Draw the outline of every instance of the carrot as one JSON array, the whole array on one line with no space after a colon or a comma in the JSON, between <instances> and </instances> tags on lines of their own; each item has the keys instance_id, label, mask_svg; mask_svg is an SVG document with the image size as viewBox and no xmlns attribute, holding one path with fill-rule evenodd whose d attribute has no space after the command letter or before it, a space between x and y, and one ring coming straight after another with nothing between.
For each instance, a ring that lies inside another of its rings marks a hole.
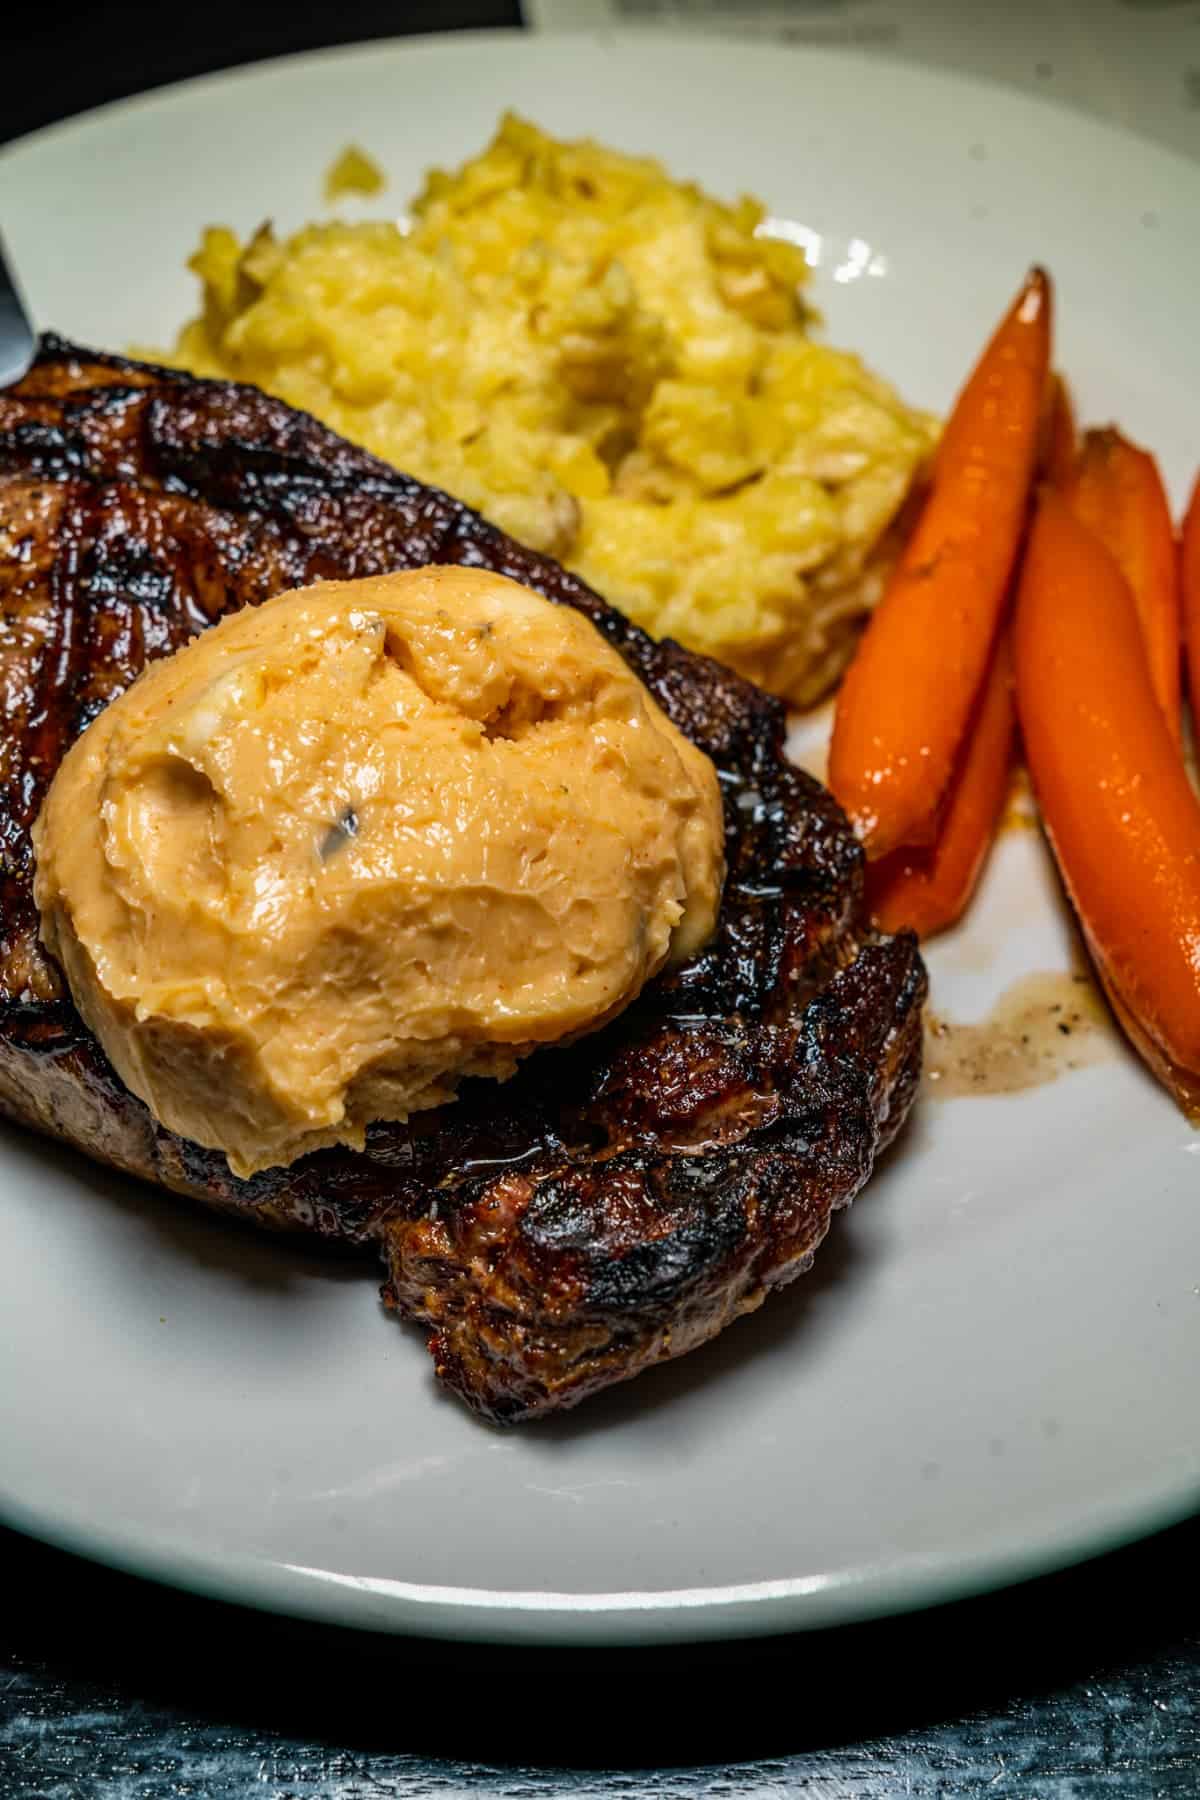
<instances>
[{"instance_id":1,"label":"carrot","mask_svg":"<svg viewBox=\"0 0 1200 1800\"><path fill-rule=\"evenodd\" d=\"M1184 629L1189 668L1189 680L1193 723L1200 736L1200 475L1198 475L1182 523L1179 566Z\"/></svg>"},{"instance_id":2,"label":"carrot","mask_svg":"<svg viewBox=\"0 0 1200 1800\"><path fill-rule=\"evenodd\" d=\"M903 846L931 844L990 658L1026 519L1030 486L1037 456L1050 346L1052 299L1049 277L1034 269L958 398L939 445L929 497L847 674L838 698L830 760L830 785L853 821L872 860Z\"/></svg>"},{"instance_id":3,"label":"carrot","mask_svg":"<svg viewBox=\"0 0 1200 1800\"><path fill-rule=\"evenodd\" d=\"M989 852L1006 794L1012 765L1015 718L1011 685L1011 659L1006 641L998 646L948 799L936 842L928 848L900 849L868 866L866 884L868 907L879 927L889 932L909 925L923 939L954 924L967 907Z\"/></svg>"},{"instance_id":4,"label":"carrot","mask_svg":"<svg viewBox=\"0 0 1200 1800\"><path fill-rule=\"evenodd\" d=\"M1046 478L1055 485L1063 485L1072 475L1078 450L1078 444L1073 403L1068 385L1061 373L1053 372L1049 380L1042 460L1042 465Z\"/></svg>"},{"instance_id":5,"label":"carrot","mask_svg":"<svg viewBox=\"0 0 1200 1800\"><path fill-rule=\"evenodd\" d=\"M1135 602L1115 560L1052 491L1041 502L1025 559L1018 597L1015 630L1016 693L1027 761L1050 842L1102 982L1127 1033L1152 1070L1189 1111L1200 1105L1200 810L1155 694L1142 648Z\"/></svg>"},{"instance_id":6,"label":"carrot","mask_svg":"<svg viewBox=\"0 0 1200 1800\"><path fill-rule=\"evenodd\" d=\"M1162 479L1154 457L1125 438L1116 428L1086 432L1076 468L1062 490L1076 516L1100 538L1120 566L1134 596L1153 687L1177 745L1180 738L1180 627L1177 559L1171 513Z\"/></svg>"}]
</instances>

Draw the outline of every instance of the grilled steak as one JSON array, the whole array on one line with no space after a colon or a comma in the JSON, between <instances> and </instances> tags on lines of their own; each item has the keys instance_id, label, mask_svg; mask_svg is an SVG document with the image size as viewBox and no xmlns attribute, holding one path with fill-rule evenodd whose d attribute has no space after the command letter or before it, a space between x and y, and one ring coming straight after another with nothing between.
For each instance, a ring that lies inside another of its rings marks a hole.
<instances>
[{"instance_id":1,"label":"grilled steak","mask_svg":"<svg viewBox=\"0 0 1200 1800\"><path fill-rule=\"evenodd\" d=\"M808 1267L833 1213L858 1191L910 1108L919 1073L924 972L913 938L876 936L861 917L861 853L832 797L783 758L781 706L714 662L649 639L562 568L514 543L455 500L403 476L258 390L194 379L46 339L31 374L0 396L0 666L6 723L0 761L0 1110L129 1173L257 1222L379 1248L387 1266L386 1303L424 1326L439 1375L480 1415L511 1422L559 1408L701 1342ZM504 573L587 615L643 679L674 722L715 761L724 791L728 874L716 939L692 963L657 978L613 1025L569 1048L539 1051L508 1084L467 1083L456 1104L370 1131L366 1152L329 1151L240 1182L220 1157L166 1132L122 1085L76 1015L60 976L38 944L29 828L67 745L143 667L228 611L321 578L350 578L433 562L470 564Z\"/></svg>"}]
</instances>

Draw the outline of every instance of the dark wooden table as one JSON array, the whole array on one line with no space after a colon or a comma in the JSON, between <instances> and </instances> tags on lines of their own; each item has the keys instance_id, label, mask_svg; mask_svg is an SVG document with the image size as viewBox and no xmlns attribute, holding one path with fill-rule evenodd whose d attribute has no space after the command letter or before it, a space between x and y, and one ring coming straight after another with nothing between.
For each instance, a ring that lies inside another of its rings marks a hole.
<instances>
[{"instance_id":1,"label":"dark wooden table","mask_svg":"<svg viewBox=\"0 0 1200 1800\"><path fill-rule=\"evenodd\" d=\"M1200 1800L1200 1520L1097 1563L1011 1592L876 1626L756 1643L655 1652L535 1653L368 1638L260 1616L155 1588L0 1531L0 1800L393 1800L465 1793L502 1796L805 1796L809 1800L927 1800L973 1795L1030 1800ZM79 109L151 85L281 51L452 26L519 25L517 0L431 0L389 8L377 0L340 0L336 8L305 8L289 0L218 0L167 14L160 5L67 2L6 19L5 67L34 73L5 82L0 137L16 135Z\"/></svg>"}]
</instances>

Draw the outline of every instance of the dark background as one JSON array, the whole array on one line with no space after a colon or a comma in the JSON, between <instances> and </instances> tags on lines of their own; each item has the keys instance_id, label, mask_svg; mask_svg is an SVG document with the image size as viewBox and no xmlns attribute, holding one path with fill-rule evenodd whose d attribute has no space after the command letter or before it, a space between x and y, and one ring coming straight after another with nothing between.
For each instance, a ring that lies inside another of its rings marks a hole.
<instances>
[{"instance_id":1,"label":"dark background","mask_svg":"<svg viewBox=\"0 0 1200 1800\"><path fill-rule=\"evenodd\" d=\"M739 1645L603 1652L532 1652L369 1637L255 1615L152 1587L0 1532L0 1795L11 1800L402 1800L463 1794L535 1800L543 1796L752 1800L976 1800L1194 1800L1200 1791L1199 1632L1195 1614L1200 1525L1192 1524L1083 1568L989 1598L874 1625Z\"/></svg>"},{"instance_id":2,"label":"dark background","mask_svg":"<svg viewBox=\"0 0 1200 1800\"><path fill-rule=\"evenodd\" d=\"M0 1531L0 1800L405 1800L426 1795L751 1796L816 1800L948 1800L963 1795L1026 1800L1200 1800L1200 1520L1084 1568L996 1596L876 1625L742 1645L596 1653L537 1653L372 1638L277 1620L158 1589ZM518 5L475 0L414 4L348 0L318 8L269 0L222 0L171 9L128 3L12 7L3 21L1 139L150 86L282 52L435 29L520 25Z\"/></svg>"},{"instance_id":3,"label":"dark background","mask_svg":"<svg viewBox=\"0 0 1200 1800\"><path fill-rule=\"evenodd\" d=\"M7 71L0 100L0 142L78 111L170 82L273 56L370 39L455 29L521 26L520 0L327 0L318 5L286 0L200 0L193 4L171 4L169 0L12 0L0 10L0 70Z\"/></svg>"}]
</instances>

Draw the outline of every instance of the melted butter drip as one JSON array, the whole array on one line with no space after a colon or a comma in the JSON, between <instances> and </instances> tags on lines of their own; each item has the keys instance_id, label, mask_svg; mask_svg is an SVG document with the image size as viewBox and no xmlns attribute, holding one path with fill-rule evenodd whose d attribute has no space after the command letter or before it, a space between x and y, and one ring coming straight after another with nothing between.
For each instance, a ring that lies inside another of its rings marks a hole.
<instances>
[{"instance_id":1,"label":"melted butter drip","mask_svg":"<svg viewBox=\"0 0 1200 1800\"><path fill-rule=\"evenodd\" d=\"M1031 785L1026 770L1018 765L1013 771L1005 803L997 829L1000 835L1035 832L1040 828L1040 820Z\"/></svg>"},{"instance_id":2,"label":"melted butter drip","mask_svg":"<svg viewBox=\"0 0 1200 1800\"><path fill-rule=\"evenodd\" d=\"M1119 1038L1104 1002L1087 974L1062 971L1024 976L1002 994L984 1020L957 1024L930 1011L926 1020L924 1085L927 1096L936 1099L1012 1093L1043 1085L1077 1069L1110 1059L1117 1053Z\"/></svg>"}]
</instances>

